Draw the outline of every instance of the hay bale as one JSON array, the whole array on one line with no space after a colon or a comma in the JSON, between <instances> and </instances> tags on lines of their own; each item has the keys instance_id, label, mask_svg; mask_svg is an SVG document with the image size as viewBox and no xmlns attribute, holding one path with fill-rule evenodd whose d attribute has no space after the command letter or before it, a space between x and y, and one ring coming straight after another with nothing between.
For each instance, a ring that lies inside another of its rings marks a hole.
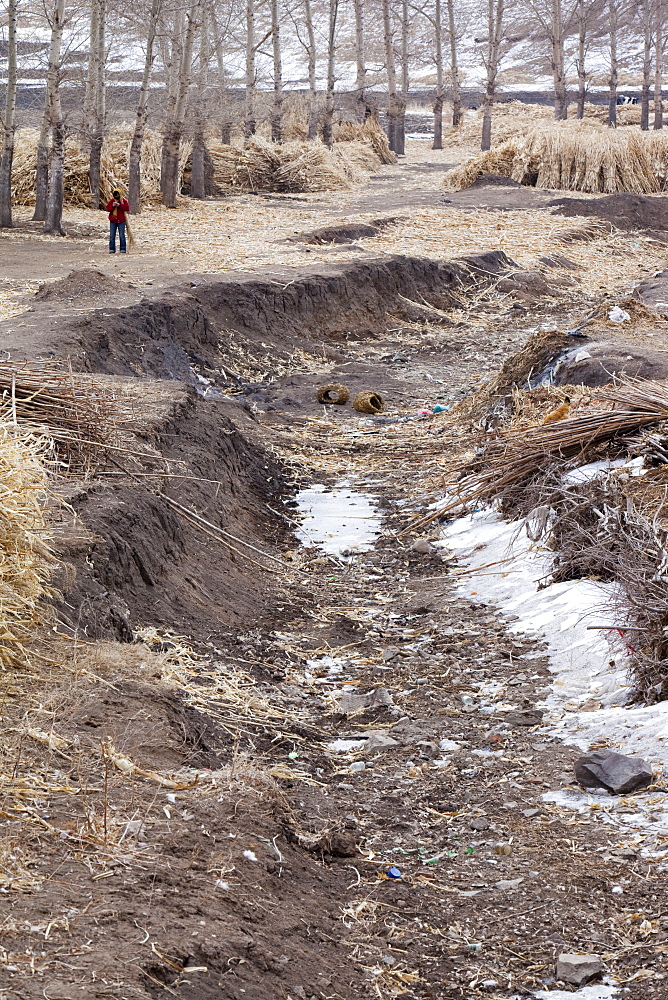
<instances>
[{"instance_id":1,"label":"hay bale","mask_svg":"<svg viewBox=\"0 0 668 1000\"><path fill-rule=\"evenodd\" d=\"M343 405L349 401L350 397L350 392L348 388L341 384L328 384L318 389L316 395L318 403L323 404Z\"/></svg>"},{"instance_id":2,"label":"hay bale","mask_svg":"<svg viewBox=\"0 0 668 1000\"><path fill-rule=\"evenodd\" d=\"M364 123L350 122L341 122L333 125L333 136L336 143L348 142L360 142L371 146L381 164L393 164L397 162L397 157L390 149L386 134L373 119L368 119Z\"/></svg>"},{"instance_id":3,"label":"hay bale","mask_svg":"<svg viewBox=\"0 0 668 1000\"><path fill-rule=\"evenodd\" d=\"M27 659L26 646L45 617L45 607L42 602L48 591L48 584L55 561L48 547L51 536L46 520L47 488L46 462L51 449L50 440L22 429L15 424L6 411L0 415L0 489L3 495L0 510L0 666L8 668Z\"/></svg>"},{"instance_id":4,"label":"hay bale","mask_svg":"<svg viewBox=\"0 0 668 1000\"><path fill-rule=\"evenodd\" d=\"M353 401L353 408L358 412L370 414L377 414L382 412L384 408L383 398L379 393L367 390L361 392L356 395Z\"/></svg>"},{"instance_id":5,"label":"hay bale","mask_svg":"<svg viewBox=\"0 0 668 1000\"><path fill-rule=\"evenodd\" d=\"M516 138L468 160L446 174L443 184L447 190L459 190L472 184L484 173L494 173L509 177L520 184L556 190L574 190L597 194L627 192L638 194L658 194L665 186L668 175L668 137L658 133L643 133L634 128L610 129L594 121L567 121L536 128L521 139Z\"/></svg>"}]
</instances>

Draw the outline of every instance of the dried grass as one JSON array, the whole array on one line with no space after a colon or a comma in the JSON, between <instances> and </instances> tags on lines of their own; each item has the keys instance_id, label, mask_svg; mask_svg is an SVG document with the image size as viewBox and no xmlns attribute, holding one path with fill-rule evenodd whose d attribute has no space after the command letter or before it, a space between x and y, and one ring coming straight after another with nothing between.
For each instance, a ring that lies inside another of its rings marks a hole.
<instances>
[{"instance_id":1,"label":"dried grass","mask_svg":"<svg viewBox=\"0 0 668 1000\"><path fill-rule=\"evenodd\" d=\"M668 181L668 136L658 132L645 133L633 128L613 130L592 121L569 121L538 127L521 138L515 137L466 161L446 174L444 183L447 190L458 190L470 186L484 173L494 173L525 185L551 189L611 194L621 192L641 194L656 194L664 190Z\"/></svg>"},{"instance_id":2,"label":"dried grass","mask_svg":"<svg viewBox=\"0 0 668 1000\"><path fill-rule=\"evenodd\" d=\"M46 595L54 561L49 549L51 534L45 514L47 502L47 468L51 447L50 441L18 426L5 414L0 419L0 583L0 665L6 669L27 659L26 646L45 617L43 599Z\"/></svg>"}]
</instances>

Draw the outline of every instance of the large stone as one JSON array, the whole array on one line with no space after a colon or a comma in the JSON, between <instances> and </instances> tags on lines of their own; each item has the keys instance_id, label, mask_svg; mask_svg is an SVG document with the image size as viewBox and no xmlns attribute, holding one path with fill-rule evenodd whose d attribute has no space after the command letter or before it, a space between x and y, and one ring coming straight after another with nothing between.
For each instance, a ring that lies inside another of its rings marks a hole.
<instances>
[{"instance_id":1,"label":"large stone","mask_svg":"<svg viewBox=\"0 0 668 1000\"><path fill-rule=\"evenodd\" d=\"M558 958L556 973L557 979L576 986L581 986L593 980L603 972L604 968L599 956L592 954L587 955L562 953Z\"/></svg>"},{"instance_id":2,"label":"large stone","mask_svg":"<svg viewBox=\"0 0 668 1000\"><path fill-rule=\"evenodd\" d=\"M654 781L651 766L642 758L632 757L609 750L596 750L584 755L575 762L574 769L576 779L583 788L604 788L615 794L626 794L649 786Z\"/></svg>"}]
</instances>

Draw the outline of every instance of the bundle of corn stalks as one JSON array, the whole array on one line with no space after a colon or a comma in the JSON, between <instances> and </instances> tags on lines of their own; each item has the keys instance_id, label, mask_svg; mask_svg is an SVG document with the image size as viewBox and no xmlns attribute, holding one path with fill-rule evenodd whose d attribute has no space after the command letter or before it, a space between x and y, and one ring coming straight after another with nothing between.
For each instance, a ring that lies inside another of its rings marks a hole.
<instances>
[{"instance_id":1,"label":"bundle of corn stalks","mask_svg":"<svg viewBox=\"0 0 668 1000\"><path fill-rule=\"evenodd\" d=\"M495 173L525 185L562 190L573 190L596 193L630 192L640 194L660 193L664 188L668 177L668 138L658 133L645 133L633 128L614 130L594 122L568 121L535 129L523 138L514 138L470 159L447 173L444 183L447 190L458 190L469 186L484 173Z\"/></svg>"},{"instance_id":2,"label":"bundle of corn stalks","mask_svg":"<svg viewBox=\"0 0 668 1000\"><path fill-rule=\"evenodd\" d=\"M49 441L17 426L9 419L3 416L0 420L0 488L2 495L0 510L0 665L5 669L25 660L25 647L43 620L41 600L46 594L54 561L48 547L50 535L45 516L47 475L45 462L50 448Z\"/></svg>"},{"instance_id":3,"label":"bundle of corn stalks","mask_svg":"<svg viewBox=\"0 0 668 1000\"><path fill-rule=\"evenodd\" d=\"M35 182L37 147L40 132L33 129L21 129L16 133L15 150L12 171L12 183L14 204L29 206L35 203ZM101 192L103 201L109 200L114 187L127 191L129 150L132 136L130 128L119 128L110 132L104 142L101 161ZM90 207L89 157L74 140L70 139L65 144L64 185L65 204L78 207ZM159 132L147 130L144 137L141 162L142 180L141 198L144 203L160 201L160 169L162 138ZM181 143L180 160L180 175L191 152L191 144L185 141Z\"/></svg>"},{"instance_id":4,"label":"bundle of corn stalks","mask_svg":"<svg viewBox=\"0 0 668 1000\"><path fill-rule=\"evenodd\" d=\"M0 419L10 421L40 436L47 436L55 443L59 460L69 465L86 468L97 451L111 445L120 417L120 410L111 393L89 376L59 370L50 365L21 367L3 361L0 365Z\"/></svg>"},{"instance_id":5,"label":"bundle of corn stalks","mask_svg":"<svg viewBox=\"0 0 668 1000\"><path fill-rule=\"evenodd\" d=\"M627 379L619 386L599 390L592 398L607 408L557 422L501 433L498 438L489 444L471 472L451 487L447 500L441 507L420 519L405 530L418 530L448 513L506 496L514 489L523 487L551 463L563 463L564 459L586 460L587 450L598 444L635 431L642 427L668 419L668 388L658 381Z\"/></svg>"}]
</instances>

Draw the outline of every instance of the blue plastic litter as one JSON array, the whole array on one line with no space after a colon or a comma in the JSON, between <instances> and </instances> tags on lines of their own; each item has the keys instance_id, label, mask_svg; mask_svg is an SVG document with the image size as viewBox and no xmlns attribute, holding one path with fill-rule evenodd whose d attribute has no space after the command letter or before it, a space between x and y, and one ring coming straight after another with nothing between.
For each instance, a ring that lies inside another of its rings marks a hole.
<instances>
[{"instance_id":1,"label":"blue plastic litter","mask_svg":"<svg viewBox=\"0 0 668 1000\"><path fill-rule=\"evenodd\" d=\"M402 873L399 868L395 866L391 866L386 873L389 878L393 879L397 879L402 877Z\"/></svg>"},{"instance_id":2,"label":"blue plastic litter","mask_svg":"<svg viewBox=\"0 0 668 1000\"><path fill-rule=\"evenodd\" d=\"M435 404L432 411L435 414L449 411L450 407L440 404Z\"/></svg>"}]
</instances>

